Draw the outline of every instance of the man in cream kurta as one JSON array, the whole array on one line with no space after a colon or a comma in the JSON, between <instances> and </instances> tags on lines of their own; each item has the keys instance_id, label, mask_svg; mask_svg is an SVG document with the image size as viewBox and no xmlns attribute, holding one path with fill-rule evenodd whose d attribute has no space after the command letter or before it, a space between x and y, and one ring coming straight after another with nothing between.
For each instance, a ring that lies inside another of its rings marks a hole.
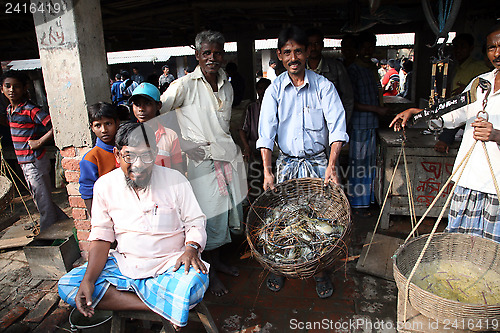
<instances>
[{"instance_id":1,"label":"man in cream kurta","mask_svg":"<svg viewBox=\"0 0 500 333\"><path fill-rule=\"evenodd\" d=\"M92 228L88 239L91 243L87 264L74 269L60 279L58 287L61 298L79 310L86 317L94 315L94 308L117 311L153 311L179 327L186 326L190 309L200 302L208 286L208 269L198 256L206 243L205 217L196 201L195 196L187 179L178 171L154 165L157 149L154 131L145 124L128 122L121 125L116 134L116 145L113 152L120 167L99 178L95 183L92 210ZM116 239L117 243L116 249L110 251L110 246Z\"/></svg>"},{"instance_id":2,"label":"man in cream kurta","mask_svg":"<svg viewBox=\"0 0 500 333\"><path fill-rule=\"evenodd\" d=\"M247 191L243 160L240 150L234 142L229 131L233 96L233 90L222 68L224 38L219 32L205 31L195 36L196 55L199 65L193 72L173 82L161 97L162 105L161 114L175 109L180 129L182 139L197 144L202 151L199 160L191 154L188 160L188 176L197 199L207 219L207 259L214 269L210 270L210 291L219 296L229 292L215 274L216 270L236 276L239 274L237 269L221 263L219 248L223 245L232 241L230 232L239 233L243 232L242 223L243 215L241 203L244 199Z\"/></svg>"}]
</instances>

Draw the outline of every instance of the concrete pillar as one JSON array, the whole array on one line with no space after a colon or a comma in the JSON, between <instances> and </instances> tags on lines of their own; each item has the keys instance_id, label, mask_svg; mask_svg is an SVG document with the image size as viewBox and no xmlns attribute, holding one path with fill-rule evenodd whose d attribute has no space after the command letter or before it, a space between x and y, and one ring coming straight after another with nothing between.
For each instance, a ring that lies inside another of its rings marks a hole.
<instances>
[{"instance_id":1,"label":"concrete pillar","mask_svg":"<svg viewBox=\"0 0 500 333\"><path fill-rule=\"evenodd\" d=\"M43 78L40 71L36 71L31 74L30 77L33 83L34 91L35 89L36 102L37 104L46 108L48 107L47 100L42 80L43 80Z\"/></svg>"},{"instance_id":2,"label":"concrete pillar","mask_svg":"<svg viewBox=\"0 0 500 333\"><path fill-rule=\"evenodd\" d=\"M179 78L185 75L184 73L185 63L185 57L176 57L176 61L177 73L176 78Z\"/></svg>"},{"instance_id":3,"label":"concrete pillar","mask_svg":"<svg viewBox=\"0 0 500 333\"><path fill-rule=\"evenodd\" d=\"M271 58L271 50L267 49L266 50L262 50L261 56L262 54L262 59L261 63L262 67L263 77L267 78L267 70L269 66L269 61Z\"/></svg>"},{"instance_id":4,"label":"concrete pillar","mask_svg":"<svg viewBox=\"0 0 500 333\"><path fill-rule=\"evenodd\" d=\"M83 256L85 257L88 244L87 239L90 227L90 222L78 189L79 169L79 161L92 145L92 138L87 115L87 105L102 101L110 101L110 89L107 71L107 60L104 45L100 0L53 0L45 11L36 11L33 15L48 103L53 125L56 145L61 151L63 158L62 163L68 183L69 204L73 207L73 216ZM38 6L38 1L32 0L31 3Z\"/></svg>"},{"instance_id":5,"label":"concrete pillar","mask_svg":"<svg viewBox=\"0 0 500 333\"><path fill-rule=\"evenodd\" d=\"M436 37L426 25L415 32L415 58L413 72L413 77L414 81L412 82L415 96L412 95L412 100L415 101L416 105L420 107L425 107L429 105L418 105L421 98L428 100L430 95L431 79L431 65L430 60L432 56L437 56L436 52L436 48L432 49L427 47L426 45L432 45Z\"/></svg>"},{"instance_id":6,"label":"concrete pillar","mask_svg":"<svg viewBox=\"0 0 500 333\"><path fill-rule=\"evenodd\" d=\"M244 99L255 100L255 72L255 42L253 37L249 36L238 38L237 43L237 50L238 68L238 72L242 75L245 80L245 88Z\"/></svg>"}]
</instances>

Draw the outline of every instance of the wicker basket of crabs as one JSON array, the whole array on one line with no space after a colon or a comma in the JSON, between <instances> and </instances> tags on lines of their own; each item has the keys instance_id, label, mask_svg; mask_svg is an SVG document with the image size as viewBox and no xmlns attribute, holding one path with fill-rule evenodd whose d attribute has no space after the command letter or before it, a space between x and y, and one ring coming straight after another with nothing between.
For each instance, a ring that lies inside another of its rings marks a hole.
<instances>
[{"instance_id":1,"label":"wicker basket of crabs","mask_svg":"<svg viewBox=\"0 0 500 333\"><path fill-rule=\"evenodd\" d=\"M351 222L350 207L346 197L341 187L337 185L324 186L322 178L301 178L287 181L276 185L276 191L267 191L257 198L251 208L247 217L247 238L253 255L260 264L274 273L291 278L308 278L320 271L331 266L339 258L347 255L347 245L351 230Z\"/></svg>"}]
</instances>

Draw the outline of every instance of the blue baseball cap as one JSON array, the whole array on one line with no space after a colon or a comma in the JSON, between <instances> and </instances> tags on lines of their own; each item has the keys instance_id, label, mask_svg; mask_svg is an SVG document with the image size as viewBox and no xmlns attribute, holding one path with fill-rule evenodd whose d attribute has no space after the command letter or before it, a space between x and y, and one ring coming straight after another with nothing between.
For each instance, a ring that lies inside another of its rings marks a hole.
<instances>
[{"instance_id":1,"label":"blue baseball cap","mask_svg":"<svg viewBox=\"0 0 500 333\"><path fill-rule=\"evenodd\" d=\"M133 92L131 97L129 98L129 102L133 102L133 99L137 96L142 96L150 99L156 102L160 102L160 92L157 87L156 87L152 84L145 82L143 82L135 88Z\"/></svg>"}]
</instances>

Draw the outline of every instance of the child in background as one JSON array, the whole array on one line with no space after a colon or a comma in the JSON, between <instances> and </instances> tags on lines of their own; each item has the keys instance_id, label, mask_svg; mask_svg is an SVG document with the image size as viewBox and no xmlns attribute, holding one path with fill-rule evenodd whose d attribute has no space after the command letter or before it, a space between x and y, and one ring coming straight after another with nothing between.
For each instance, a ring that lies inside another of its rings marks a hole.
<instances>
[{"instance_id":1,"label":"child in background","mask_svg":"<svg viewBox=\"0 0 500 333\"><path fill-rule=\"evenodd\" d=\"M29 77L22 72L10 70L4 73L1 82L2 91L11 104L7 108L7 116L13 143L18 162L22 170L36 206L40 214L40 232L59 220L68 219L67 215L51 200L50 159L46 155L43 146L53 138L53 131L51 123L51 118L47 110L42 109L29 100L28 87Z\"/></svg>"},{"instance_id":2,"label":"child in background","mask_svg":"<svg viewBox=\"0 0 500 333\"><path fill-rule=\"evenodd\" d=\"M91 150L87 152L80 162L80 176L79 181L80 185L79 189L90 217L92 205L93 191L94 184L98 178L118 167L117 162L114 156L113 151L115 143L115 135L119 125L119 121L117 111L113 105L103 102L99 102L88 107L88 113L91 129L97 137L96 144Z\"/></svg>"},{"instance_id":3,"label":"child in background","mask_svg":"<svg viewBox=\"0 0 500 333\"><path fill-rule=\"evenodd\" d=\"M162 105L160 98L160 92L155 86L149 83L143 82L134 90L129 100L132 106L134 114L138 121L142 123L146 121L151 128L155 131L158 152L155 164L175 169L184 174L182 167L182 155L178 137L176 132L170 129L165 127L158 121L159 111Z\"/></svg>"},{"instance_id":4,"label":"child in background","mask_svg":"<svg viewBox=\"0 0 500 333\"><path fill-rule=\"evenodd\" d=\"M271 80L262 77L256 84L256 88L258 99L254 102L249 104L246 110L243 126L239 131L240 137L243 144L243 159L249 163L249 168L247 177L249 188L249 199L251 202L263 192L262 188L263 178L263 169L262 158L260 152L256 147L256 142L259 138L258 131L258 125L261 107L261 104L265 91L271 83Z\"/></svg>"}]
</instances>

